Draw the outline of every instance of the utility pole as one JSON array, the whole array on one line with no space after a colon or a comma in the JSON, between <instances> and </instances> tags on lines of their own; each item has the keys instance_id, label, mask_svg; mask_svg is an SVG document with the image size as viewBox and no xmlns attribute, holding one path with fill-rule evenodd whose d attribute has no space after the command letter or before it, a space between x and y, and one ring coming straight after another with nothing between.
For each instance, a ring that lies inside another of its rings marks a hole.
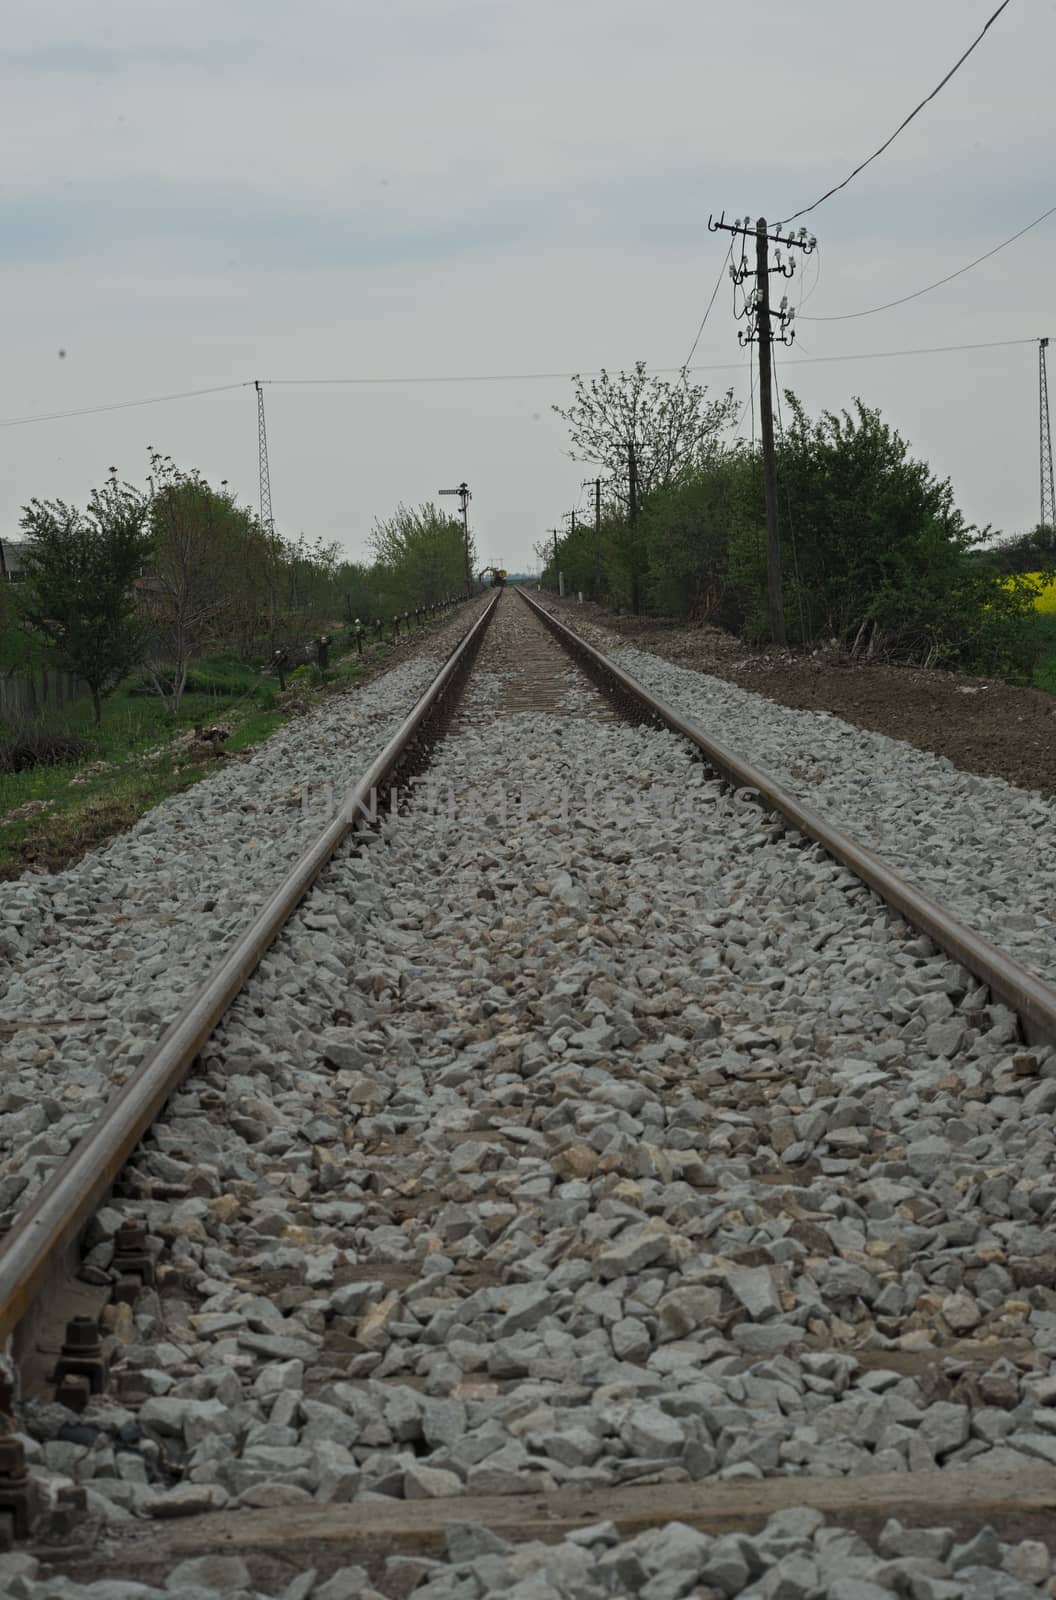
<instances>
[{"instance_id":1,"label":"utility pole","mask_svg":"<svg viewBox=\"0 0 1056 1600\"><path fill-rule=\"evenodd\" d=\"M736 315L749 318L747 329L738 330L740 344L758 343L761 439L767 526L767 588L769 624L772 643L782 646L786 643L772 402L772 343L792 344L795 334L792 326L795 314L784 294L777 312L771 309L769 278L774 273L791 278L795 272L794 248L810 255L818 241L802 227L797 234L782 235L780 223L774 233L769 232L765 218L760 217L754 225L748 216L727 225L723 213L717 224L709 217L709 231L726 231L742 239L740 262L731 259L730 275L736 289L753 273L744 248L749 237L755 240L755 288ZM775 244L775 266L770 266L769 244ZM782 263L781 246L789 250L788 263ZM777 319L780 328L775 335L771 319Z\"/></svg>"},{"instance_id":2,"label":"utility pole","mask_svg":"<svg viewBox=\"0 0 1056 1600\"><path fill-rule=\"evenodd\" d=\"M463 525L464 547L465 581L467 594L472 591L473 582L471 568L468 529L468 503L472 496L467 484L464 479L457 488L437 491L442 496L458 496L460 501L460 512Z\"/></svg>"},{"instance_id":3,"label":"utility pole","mask_svg":"<svg viewBox=\"0 0 1056 1600\"><path fill-rule=\"evenodd\" d=\"M261 382L256 379L255 386L258 408L258 456L259 478L260 520L261 529L265 536L270 538L274 533L271 492L263 392Z\"/></svg>"},{"instance_id":4,"label":"utility pole","mask_svg":"<svg viewBox=\"0 0 1056 1600\"><path fill-rule=\"evenodd\" d=\"M1040 488L1040 527L1051 529L1056 525L1056 492L1054 488L1054 477L1052 444L1047 381L1047 359L1046 352L1049 341L1048 337L1039 339Z\"/></svg>"},{"instance_id":5,"label":"utility pole","mask_svg":"<svg viewBox=\"0 0 1056 1600\"><path fill-rule=\"evenodd\" d=\"M772 399L772 375L768 240L765 219L760 218L757 224L756 249L757 334L759 359L760 423L767 524L767 572L768 610L771 638L776 645L784 646L786 642L777 497L777 488Z\"/></svg>"},{"instance_id":6,"label":"utility pole","mask_svg":"<svg viewBox=\"0 0 1056 1600\"><path fill-rule=\"evenodd\" d=\"M559 557L559 547L558 543L560 534L560 530L556 528L545 530L553 536L553 548L554 580L555 588L559 588L560 584L558 563Z\"/></svg>"},{"instance_id":7,"label":"utility pole","mask_svg":"<svg viewBox=\"0 0 1056 1600\"><path fill-rule=\"evenodd\" d=\"M593 546L592 574L593 592L592 598L597 602L600 591L600 548L601 526L601 478L597 477L594 484L595 492L595 524Z\"/></svg>"},{"instance_id":8,"label":"utility pole","mask_svg":"<svg viewBox=\"0 0 1056 1600\"><path fill-rule=\"evenodd\" d=\"M636 531L638 520L638 476L635 450L633 440L628 447L630 554L632 611L636 617L640 612L640 605Z\"/></svg>"}]
</instances>

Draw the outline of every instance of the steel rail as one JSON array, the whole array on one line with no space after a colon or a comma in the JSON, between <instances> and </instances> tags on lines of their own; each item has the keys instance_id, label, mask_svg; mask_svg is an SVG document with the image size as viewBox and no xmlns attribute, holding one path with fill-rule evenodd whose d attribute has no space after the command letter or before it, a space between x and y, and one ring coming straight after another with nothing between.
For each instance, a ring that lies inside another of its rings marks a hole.
<instances>
[{"instance_id":1,"label":"steel rail","mask_svg":"<svg viewBox=\"0 0 1056 1600\"><path fill-rule=\"evenodd\" d=\"M711 737L702 726L657 696L518 587L516 591L565 646L660 721L697 747L711 766L735 788L753 791L765 808L781 815L793 828L822 846L833 858L846 866L884 901L984 983L1020 1015L1029 1037L1056 1043L1056 990L966 925L865 846L797 798L778 781Z\"/></svg>"},{"instance_id":2,"label":"steel rail","mask_svg":"<svg viewBox=\"0 0 1056 1600\"><path fill-rule=\"evenodd\" d=\"M451 654L405 720L345 797L337 815L305 851L227 953L173 1021L154 1050L136 1070L21 1215L0 1245L0 1340L6 1340L25 1317L114 1182L132 1151L185 1077L194 1060L266 952L346 837L370 817L372 797L389 780L461 668L469 664L494 611L497 594Z\"/></svg>"}]
</instances>

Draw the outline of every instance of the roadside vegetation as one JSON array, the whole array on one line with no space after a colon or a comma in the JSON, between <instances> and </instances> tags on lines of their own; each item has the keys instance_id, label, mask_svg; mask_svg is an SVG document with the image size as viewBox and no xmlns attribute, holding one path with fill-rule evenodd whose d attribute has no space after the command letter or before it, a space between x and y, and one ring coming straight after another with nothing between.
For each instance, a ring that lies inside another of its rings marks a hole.
<instances>
[{"instance_id":1,"label":"roadside vegetation","mask_svg":"<svg viewBox=\"0 0 1056 1600\"><path fill-rule=\"evenodd\" d=\"M429 504L413 509L401 505L392 517L375 525L369 540L373 560L368 563L344 563L337 569L336 580L344 620L348 623L385 621L421 606L433 605L464 592L466 560L462 524ZM475 573L476 554L471 539L469 551L471 571Z\"/></svg>"},{"instance_id":2,"label":"roadside vegetation","mask_svg":"<svg viewBox=\"0 0 1056 1600\"><path fill-rule=\"evenodd\" d=\"M21 579L0 586L0 688L7 679L7 712L0 712L0 878L14 876L28 865L55 867L130 824L165 796L183 789L266 737L289 715L300 714L319 696L352 688L385 666L399 637L423 624L439 604L463 595L465 559L462 525L429 506L400 510L371 534L372 564L340 562L338 547L278 536L228 492L151 451L152 495L119 482L113 469L83 510L55 500L33 500L23 509ZM61 707L45 702L43 674L68 673L83 691Z\"/></svg>"},{"instance_id":3,"label":"roadside vegetation","mask_svg":"<svg viewBox=\"0 0 1056 1600\"><path fill-rule=\"evenodd\" d=\"M777 452L785 618L792 645L837 649L856 657L891 660L1031 680L1052 643L1035 609L1056 576L1056 553L1050 530L994 545L992 531L965 524L948 481L938 478L876 410L857 400L852 410L810 418L794 394L786 390ZM604 502L599 535L591 518L561 541L555 567L553 546L538 545L546 583L555 586L558 566L568 587L616 608L719 624L757 647L767 642L765 502L760 451L735 435L730 395L711 400L702 386L649 379L641 363L632 371L587 382L576 378L572 403L556 409L569 425L572 458L591 462L603 475ZM638 493L632 506L629 490L633 455Z\"/></svg>"}]
</instances>

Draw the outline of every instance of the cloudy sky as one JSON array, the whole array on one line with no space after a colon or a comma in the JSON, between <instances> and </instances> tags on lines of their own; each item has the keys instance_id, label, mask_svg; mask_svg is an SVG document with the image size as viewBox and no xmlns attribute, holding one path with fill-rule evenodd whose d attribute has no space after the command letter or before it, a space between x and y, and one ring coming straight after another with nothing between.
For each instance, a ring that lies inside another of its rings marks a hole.
<instances>
[{"instance_id":1,"label":"cloudy sky","mask_svg":"<svg viewBox=\"0 0 1056 1600\"><path fill-rule=\"evenodd\" d=\"M4 104L0 420L254 380L289 380L266 390L276 524L363 552L373 519L467 478L481 554L520 567L538 538L582 497L586 469L567 459L564 426L549 408L570 394L567 378L487 383L319 384L314 380L545 373L683 363L715 281L727 242L707 231L709 211L781 217L813 200L879 144L965 48L998 0L753 0L348 0L8 0L0 42L0 97ZM886 155L808 219L822 246L805 279L804 319L856 311L914 290L982 253L1056 202L1050 74L1056 40L1054 0L1013 0L978 50ZM865 359L866 354L1052 334L1054 218L964 278L902 308L848 322L807 322L778 375L814 411L863 397L882 411L953 486L968 518L1010 531L1034 524L1038 513L1037 346ZM32 495L82 500L111 464L142 482L150 443L256 501L256 400L252 386L158 405L0 428L0 534L16 531L20 506ZM747 370L724 286L696 352L700 380L747 396Z\"/></svg>"}]
</instances>

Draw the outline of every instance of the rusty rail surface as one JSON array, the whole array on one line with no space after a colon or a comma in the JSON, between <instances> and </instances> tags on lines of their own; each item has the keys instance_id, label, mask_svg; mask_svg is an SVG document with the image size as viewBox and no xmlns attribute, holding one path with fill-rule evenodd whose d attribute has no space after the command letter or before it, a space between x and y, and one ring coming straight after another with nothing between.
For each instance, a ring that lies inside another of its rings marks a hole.
<instances>
[{"instance_id":1,"label":"rusty rail surface","mask_svg":"<svg viewBox=\"0 0 1056 1600\"><path fill-rule=\"evenodd\" d=\"M154 1052L145 1059L21 1215L0 1246L0 1340L6 1340L24 1318L107 1193L137 1144L185 1077L193 1061L266 952L343 841L369 814L372 793L385 785L417 739L458 673L470 663L499 600L497 594L456 648L392 738L346 796L338 814L296 862L268 900L168 1028Z\"/></svg>"},{"instance_id":2,"label":"rusty rail surface","mask_svg":"<svg viewBox=\"0 0 1056 1600\"><path fill-rule=\"evenodd\" d=\"M734 787L754 791L765 808L777 813L851 871L893 909L976 976L1020 1015L1029 1037L1056 1043L1056 990L1030 972L893 869L875 853L801 801L776 780L711 737L702 726L659 698L518 587L516 591L568 650L656 718L697 747L711 766Z\"/></svg>"}]
</instances>

